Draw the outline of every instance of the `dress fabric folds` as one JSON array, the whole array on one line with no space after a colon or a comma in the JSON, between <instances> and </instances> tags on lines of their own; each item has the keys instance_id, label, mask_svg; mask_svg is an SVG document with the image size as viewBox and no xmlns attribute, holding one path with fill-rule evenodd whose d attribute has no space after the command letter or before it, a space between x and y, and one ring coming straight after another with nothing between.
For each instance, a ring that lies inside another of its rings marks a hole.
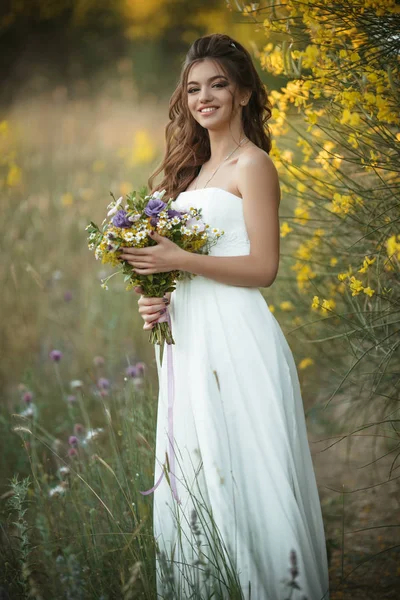
<instances>
[{"instance_id":1,"label":"dress fabric folds","mask_svg":"<svg viewBox=\"0 0 400 600\"><path fill-rule=\"evenodd\" d=\"M228 285L200 276L177 282L169 308L174 344L172 348L174 380L173 439L175 458L175 478L180 505L173 495L169 479L165 475L153 494L153 527L159 550L156 560L158 598L243 598L247 600L330 600L326 546L320 502L307 435L303 404L296 366L286 338L258 288ZM178 209L201 208L204 221L225 231L209 254L216 256L236 256L250 254L250 246L243 214L243 199L225 190L213 187L181 192L171 207ZM169 449L168 428L168 383L167 348L164 344L162 363L158 345L156 351L159 385L156 444L155 483L159 477ZM293 550L297 561L297 590L288 586L293 566Z\"/></svg>"}]
</instances>

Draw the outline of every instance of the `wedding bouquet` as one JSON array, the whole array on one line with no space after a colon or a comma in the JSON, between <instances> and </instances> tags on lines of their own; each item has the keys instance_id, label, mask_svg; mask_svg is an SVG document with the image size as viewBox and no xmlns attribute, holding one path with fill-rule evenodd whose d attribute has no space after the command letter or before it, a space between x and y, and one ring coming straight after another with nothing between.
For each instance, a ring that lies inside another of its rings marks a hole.
<instances>
[{"instance_id":1,"label":"wedding bouquet","mask_svg":"<svg viewBox=\"0 0 400 600\"><path fill-rule=\"evenodd\" d=\"M123 199L122 195L117 201L110 191L113 200L108 206L108 213L100 229L92 220L86 228L88 232L88 246L95 254L96 259L120 268L102 281L101 287L108 289L108 280L117 273L123 273L127 291L140 284L146 297L163 297L166 292L174 291L176 281L194 277L197 275L179 270L174 270L146 275L137 273L127 261L120 258L123 253L122 248L141 248L153 246L157 244L151 237L153 231L169 239L185 251L208 255L210 249L225 232L214 227L209 234L210 226L202 220L201 209L191 207L182 211L171 208L172 197L166 202L162 201L166 190L147 195L147 188L143 187L138 191L133 191L126 196L126 204L122 207ZM168 344L175 344L168 320L156 323L151 331L149 341L154 344L163 345L165 340Z\"/></svg>"}]
</instances>

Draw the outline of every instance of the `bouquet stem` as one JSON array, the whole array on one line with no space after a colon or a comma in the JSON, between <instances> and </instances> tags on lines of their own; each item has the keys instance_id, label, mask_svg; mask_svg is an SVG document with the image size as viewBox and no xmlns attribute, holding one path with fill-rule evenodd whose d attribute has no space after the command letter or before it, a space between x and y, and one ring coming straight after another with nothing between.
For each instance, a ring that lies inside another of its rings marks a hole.
<instances>
[{"instance_id":1,"label":"bouquet stem","mask_svg":"<svg viewBox=\"0 0 400 600\"><path fill-rule=\"evenodd\" d=\"M165 340L168 345L175 344L172 334L170 326L167 320L163 322L157 322L151 331L149 341L153 344L157 344L163 347Z\"/></svg>"}]
</instances>

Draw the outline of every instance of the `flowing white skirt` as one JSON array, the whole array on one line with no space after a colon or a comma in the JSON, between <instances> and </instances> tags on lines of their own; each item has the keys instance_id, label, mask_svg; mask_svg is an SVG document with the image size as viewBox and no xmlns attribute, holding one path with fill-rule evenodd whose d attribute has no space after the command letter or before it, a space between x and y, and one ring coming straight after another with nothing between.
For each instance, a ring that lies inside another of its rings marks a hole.
<instances>
[{"instance_id":1,"label":"flowing white skirt","mask_svg":"<svg viewBox=\"0 0 400 600\"><path fill-rule=\"evenodd\" d=\"M328 570L324 530L319 497L308 440L299 380L291 350L278 323L258 288L231 286L198 276L191 280L178 282L169 309L175 343L172 347L174 378L173 432L176 457L175 472L180 505L176 501L166 476L154 492L154 534L162 554L157 554L157 589L159 598L211 598L210 588L216 590L216 597L233 599L232 576L238 583L245 600L303 600L329 600ZM158 346L156 352L159 374L159 398L157 424L155 480L159 477L168 449L168 389L167 348L165 344L161 366ZM291 553L296 552L298 575L294 578L300 588L290 595ZM165 565L170 567L169 579Z\"/></svg>"}]
</instances>

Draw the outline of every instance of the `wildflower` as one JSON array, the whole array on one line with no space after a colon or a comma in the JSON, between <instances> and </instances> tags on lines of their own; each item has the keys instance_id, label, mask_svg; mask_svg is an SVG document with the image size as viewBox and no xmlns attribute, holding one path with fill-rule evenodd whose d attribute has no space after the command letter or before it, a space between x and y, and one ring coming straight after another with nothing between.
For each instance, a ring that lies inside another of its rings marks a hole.
<instances>
[{"instance_id":1,"label":"wildflower","mask_svg":"<svg viewBox=\"0 0 400 600\"><path fill-rule=\"evenodd\" d=\"M52 497L57 497L63 494L65 494L66 488L66 486L61 484L60 484L49 490L49 496Z\"/></svg>"},{"instance_id":2,"label":"wildflower","mask_svg":"<svg viewBox=\"0 0 400 600\"><path fill-rule=\"evenodd\" d=\"M128 220L126 211L122 209L118 211L115 215L112 220L112 222L115 227L122 228L130 228L132 223Z\"/></svg>"},{"instance_id":3,"label":"wildflower","mask_svg":"<svg viewBox=\"0 0 400 600\"><path fill-rule=\"evenodd\" d=\"M100 433L104 432L103 428L95 428L97 429L92 429L87 431L86 435L82 443L85 445L89 442L98 437Z\"/></svg>"},{"instance_id":4,"label":"wildflower","mask_svg":"<svg viewBox=\"0 0 400 600\"><path fill-rule=\"evenodd\" d=\"M289 233L293 231L293 228L290 227L287 222L283 222L280 229L280 234L282 238L286 236Z\"/></svg>"},{"instance_id":5,"label":"wildflower","mask_svg":"<svg viewBox=\"0 0 400 600\"><path fill-rule=\"evenodd\" d=\"M315 295L313 298L312 304L312 308L315 309L319 307L319 297Z\"/></svg>"},{"instance_id":6,"label":"wildflower","mask_svg":"<svg viewBox=\"0 0 400 600\"><path fill-rule=\"evenodd\" d=\"M274 313L275 311L275 306L271 304L270 306L269 304L269 309L271 313Z\"/></svg>"},{"instance_id":7,"label":"wildflower","mask_svg":"<svg viewBox=\"0 0 400 600\"><path fill-rule=\"evenodd\" d=\"M109 389L110 385L110 383L108 379L102 377L100 378L99 378L97 382L97 387L98 385L99 389Z\"/></svg>"},{"instance_id":8,"label":"wildflower","mask_svg":"<svg viewBox=\"0 0 400 600\"><path fill-rule=\"evenodd\" d=\"M74 425L74 433L77 435L82 434L84 431L84 426L82 424L78 423L77 423L75 424Z\"/></svg>"},{"instance_id":9,"label":"wildflower","mask_svg":"<svg viewBox=\"0 0 400 600\"><path fill-rule=\"evenodd\" d=\"M143 362L138 362L137 364L136 362L136 367L137 371L143 374L144 374L145 370L147 369L147 365Z\"/></svg>"},{"instance_id":10,"label":"wildflower","mask_svg":"<svg viewBox=\"0 0 400 600\"><path fill-rule=\"evenodd\" d=\"M61 477L62 479L70 474L70 469L66 466L61 466L60 468L59 466L58 472Z\"/></svg>"},{"instance_id":11,"label":"wildflower","mask_svg":"<svg viewBox=\"0 0 400 600\"><path fill-rule=\"evenodd\" d=\"M68 450L68 456L71 458L77 457L78 456L78 452L77 452L76 448L72 447Z\"/></svg>"},{"instance_id":12,"label":"wildflower","mask_svg":"<svg viewBox=\"0 0 400 600\"><path fill-rule=\"evenodd\" d=\"M51 351L49 355L51 359L55 362L59 362L61 360L62 356L62 352L58 350L55 349Z\"/></svg>"},{"instance_id":13,"label":"wildflower","mask_svg":"<svg viewBox=\"0 0 400 600\"><path fill-rule=\"evenodd\" d=\"M33 397L33 393L30 391L28 391L24 392L22 399L26 404L30 404L32 401Z\"/></svg>"},{"instance_id":14,"label":"wildflower","mask_svg":"<svg viewBox=\"0 0 400 600\"><path fill-rule=\"evenodd\" d=\"M105 361L104 357L100 356L95 356L93 359L93 364L97 367L103 366L105 362Z\"/></svg>"},{"instance_id":15,"label":"wildflower","mask_svg":"<svg viewBox=\"0 0 400 600\"><path fill-rule=\"evenodd\" d=\"M111 209L108 211L107 216L115 215L118 211L121 204L123 200L123 196L121 196L115 203L113 202L109 204L107 208Z\"/></svg>"},{"instance_id":16,"label":"wildflower","mask_svg":"<svg viewBox=\"0 0 400 600\"><path fill-rule=\"evenodd\" d=\"M79 389L83 387L83 382L80 380L72 380L70 383L71 390L72 389Z\"/></svg>"},{"instance_id":17,"label":"wildflower","mask_svg":"<svg viewBox=\"0 0 400 600\"><path fill-rule=\"evenodd\" d=\"M313 364L314 364L314 360L311 358L305 358L301 360L298 366L299 369L304 369Z\"/></svg>"},{"instance_id":18,"label":"wildflower","mask_svg":"<svg viewBox=\"0 0 400 600\"><path fill-rule=\"evenodd\" d=\"M363 289L363 292L371 297L375 292L376 291L372 290L369 286Z\"/></svg>"},{"instance_id":19,"label":"wildflower","mask_svg":"<svg viewBox=\"0 0 400 600\"><path fill-rule=\"evenodd\" d=\"M72 292L68 290L67 289L64 293L64 301L68 302L72 300L73 296Z\"/></svg>"},{"instance_id":20,"label":"wildflower","mask_svg":"<svg viewBox=\"0 0 400 600\"><path fill-rule=\"evenodd\" d=\"M363 262L363 266L357 271L363 273L367 272L368 269L370 265L374 263L376 261L376 257L372 258L374 259L369 259L366 255Z\"/></svg>"},{"instance_id":21,"label":"wildflower","mask_svg":"<svg viewBox=\"0 0 400 600\"><path fill-rule=\"evenodd\" d=\"M293 304L289 301L285 301L281 302L279 306L280 306L281 310L288 311L293 310L294 308Z\"/></svg>"},{"instance_id":22,"label":"wildflower","mask_svg":"<svg viewBox=\"0 0 400 600\"><path fill-rule=\"evenodd\" d=\"M33 418L37 415L37 411L36 406L32 403L28 405L28 406L25 410L20 413L19 412L19 416L27 418Z\"/></svg>"},{"instance_id":23,"label":"wildflower","mask_svg":"<svg viewBox=\"0 0 400 600\"><path fill-rule=\"evenodd\" d=\"M332 299L330 300L324 299L322 303L322 312L325 313L331 310L335 307L336 304L334 300Z\"/></svg>"},{"instance_id":24,"label":"wildflower","mask_svg":"<svg viewBox=\"0 0 400 600\"><path fill-rule=\"evenodd\" d=\"M358 280L355 276L351 276L353 277L350 277L350 281L349 285L351 290L352 290L352 296L358 295L364 289L362 283L362 281Z\"/></svg>"},{"instance_id":25,"label":"wildflower","mask_svg":"<svg viewBox=\"0 0 400 600\"><path fill-rule=\"evenodd\" d=\"M78 438L74 435L70 435L72 436L69 436L68 442L70 446L75 447L78 445Z\"/></svg>"},{"instance_id":26,"label":"wildflower","mask_svg":"<svg viewBox=\"0 0 400 600\"><path fill-rule=\"evenodd\" d=\"M132 365L129 365L125 370L126 375L132 378L134 378L138 376L138 372L136 367Z\"/></svg>"},{"instance_id":27,"label":"wildflower","mask_svg":"<svg viewBox=\"0 0 400 600\"><path fill-rule=\"evenodd\" d=\"M67 402L72 404L72 403L76 402L76 396L74 395L68 395L67 398Z\"/></svg>"}]
</instances>

